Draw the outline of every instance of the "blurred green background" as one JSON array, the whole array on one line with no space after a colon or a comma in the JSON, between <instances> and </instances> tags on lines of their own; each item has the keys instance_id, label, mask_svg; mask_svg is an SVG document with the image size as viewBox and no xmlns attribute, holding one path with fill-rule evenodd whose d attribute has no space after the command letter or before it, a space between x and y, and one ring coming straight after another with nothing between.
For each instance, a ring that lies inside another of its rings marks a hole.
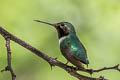
<instances>
[{"instance_id":1,"label":"blurred green background","mask_svg":"<svg viewBox=\"0 0 120 80\"><path fill-rule=\"evenodd\" d=\"M72 23L75 27L78 36L85 46L87 50L88 56L90 63L89 68L97 69L106 66L113 66L117 64L120 64L120 0L0 0L0 25L7 30L21 39L27 42L40 50L48 55L52 57L58 57L58 61L59 60L65 63L67 63L66 62L65 58L61 55L60 49L59 51L58 39L56 30L48 25L43 24L34 22L33 20L35 19L39 19L41 20L55 23L63 21L67 21ZM17 80L77 80L77 79L71 76L66 72L58 67L54 67L52 71L51 70L49 64L37 56L33 54L29 51L25 49L17 44L13 42L11 42L12 56L12 64L15 72L17 76ZM7 64L6 50L5 45L5 41L1 35L0 37L0 70L2 70ZM114 70L109 70L111 71L105 71L98 73L93 74L92 77L98 77L101 75L110 80L120 80L120 73ZM8 72L2 72L4 73L0 73L0 80L10 80L11 78L10 73ZM89 76L91 76L88 74L82 73Z\"/></svg>"}]
</instances>

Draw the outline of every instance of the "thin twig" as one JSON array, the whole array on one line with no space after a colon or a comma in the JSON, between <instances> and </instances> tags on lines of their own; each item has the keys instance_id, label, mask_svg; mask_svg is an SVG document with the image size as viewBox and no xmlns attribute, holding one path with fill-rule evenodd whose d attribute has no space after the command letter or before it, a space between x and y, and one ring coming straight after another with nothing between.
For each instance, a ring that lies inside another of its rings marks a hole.
<instances>
[{"instance_id":1,"label":"thin twig","mask_svg":"<svg viewBox=\"0 0 120 80\"><path fill-rule=\"evenodd\" d=\"M103 76L102 78L101 76L98 78L94 78L85 76L78 73L77 72L76 70L69 66L59 61L55 58L52 58L47 55L43 53L37 49L28 44L20 39L11 34L1 27L0 28L0 33L5 39L6 36L10 38L9 39L17 43L30 51L42 58L47 61L50 65L55 66L57 66L63 69L73 76L79 79L80 80L105 80Z\"/></svg>"},{"instance_id":2,"label":"thin twig","mask_svg":"<svg viewBox=\"0 0 120 80\"><path fill-rule=\"evenodd\" d=\"M10 71L12 78L12 80L16 80L16 76L12 68L11 63L11 54L10 45L10 41L9 37L5 37L6 41L7 54L8 65L4 68L6 69L1 70L1 72L6 71Z\"/></svg>"},{"instance_id":3,"label":"thin twig","mask_svg":"<svg viewBox=\"0 0 120 80\"><path fill-rule=\"evenodd\" d=\"M105 67L97 70L93 70L93 72L99 72L105 70L116 70L120 72L119 65L118 63L117 65L116 65L112 67Z\"/></svg>"},{"instance_id":4,"label":"thin twig","mask_svg":"<svg viewBox=\"0 0 120 80\"><path fill-rule=\"evenodd\" d=\"M90 69L84 69L73 67L73 68L77 70L75 71L82 71L92 74L96 72L99 72L107 70L116 70L120 72L119 65L118 63L117 65L116 65L112 67L104 67L96 70Z\"/></svg>"}]
</instances>

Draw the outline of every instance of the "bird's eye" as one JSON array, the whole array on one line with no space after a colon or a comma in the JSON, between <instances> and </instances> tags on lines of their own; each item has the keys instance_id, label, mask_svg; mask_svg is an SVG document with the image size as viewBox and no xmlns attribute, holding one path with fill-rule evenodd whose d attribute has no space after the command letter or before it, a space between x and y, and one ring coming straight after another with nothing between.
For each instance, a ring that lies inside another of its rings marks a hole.
<instances>
[{"instance_id":1,"label":"bird's eye","mask_svg":"<svg viewBox=\"0 0 120 80\"><path fill-rule=\"evenodd\" d=\"M64 24L61 24L61 26L64 26Z\"/></svg>"}]
</instances>

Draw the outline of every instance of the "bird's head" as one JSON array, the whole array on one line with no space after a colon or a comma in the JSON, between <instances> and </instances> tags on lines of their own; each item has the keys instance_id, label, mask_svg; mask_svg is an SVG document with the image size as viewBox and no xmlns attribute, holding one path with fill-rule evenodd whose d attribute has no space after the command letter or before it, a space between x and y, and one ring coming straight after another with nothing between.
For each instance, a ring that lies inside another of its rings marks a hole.
<instances>
[{"instance_id":1,"label":"bird's head","mask_svg":"<svg viewBox=\"0 0 120 80\"><path fill-rule=\"evenodd\" d=\"M71 23L67 22L62 22L56 23L54 24L42 21L38 20L34 20L34 21L44 23L52 26L55 27L58 33L59 38L64 37L62 36L66 36L72 33L75 34L76 34L74 27Z\"/></svg>"}]
</instances>

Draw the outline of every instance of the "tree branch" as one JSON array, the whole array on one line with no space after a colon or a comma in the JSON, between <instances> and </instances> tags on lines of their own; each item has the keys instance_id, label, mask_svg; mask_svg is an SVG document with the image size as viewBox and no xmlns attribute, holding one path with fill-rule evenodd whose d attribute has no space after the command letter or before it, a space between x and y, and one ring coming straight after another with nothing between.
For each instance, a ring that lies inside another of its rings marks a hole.
<instances>
[{"instance_id":1,"label":"tree branch","mask_svg":"<svg viewBox=\"0 0 120 80\"><path fill-rule=\"evenodd\" d=\"M95 72L100 72L101 71L113 69L119 71L120 73L119 64L116 65L112 67L106 67L96 70L91 71L94 73Z\"/></svg>"},{"instance_id":2,"label":"tree branch","mask_svg":"<svg viewBox=\"0 0 120 80\"><path fill-rule=\"evenodd\" d=\"M84 69L73 67L73 69L75 69L77 71L82 71L92 74L96 72L99 72L107 70L116 70L120 72L119 65L118 63L117 65L116 65L112 67L105 67L98 69L95 70L91 69Z\"/></svg>"},{"instance_id":3,"label":"tree branch","mask_svg":"<svg viewBox=\"0 0 120 80\"><path fill-rule=\"evenodd\" d=\"M9 41L10 40L11 40L17 43L27 49L40 57L45 60L51 65L53 66L57 66L63 69L69 73L71 75L79 79L80 80L105 80L104 77L100 76L99 78L94 78L85 76L78 73L76 69L74 69L74 67L69 66L59 61L55 58L50 57L47 55L43 53L37 49L28 44L15 36L8 32L4 29L1 27L0 28L0 33L4 38L8 37L10 39L9 40L7 40L6 40L8 43L9 46ZM14 75L14 71L12 74L13 69L11 72L12 75ZM103 69L99 71L105 70ZM85 70L81 70L79 71L83 71ZM97 70L96 71L93 70L95 73ZM85 72L87 72L86 70ZM10 64L11 66L11 63Z\"/></svg>"},{"instance_id":4,"label":"tree branch","mask_svg":"<svg viewBox=\"0 0 120 80\"><path fill-rule=\"evenodd\" d=\"M12 78L12 80L15 80L16 78L16 76L12 68L11 63L11 54L10 45L10 41L9 37L5 37L6 42L7 54L8 65L4 68L6 69L1 70L1 72L6 71L10 71Z\"/></svg>"}]
</instances>

